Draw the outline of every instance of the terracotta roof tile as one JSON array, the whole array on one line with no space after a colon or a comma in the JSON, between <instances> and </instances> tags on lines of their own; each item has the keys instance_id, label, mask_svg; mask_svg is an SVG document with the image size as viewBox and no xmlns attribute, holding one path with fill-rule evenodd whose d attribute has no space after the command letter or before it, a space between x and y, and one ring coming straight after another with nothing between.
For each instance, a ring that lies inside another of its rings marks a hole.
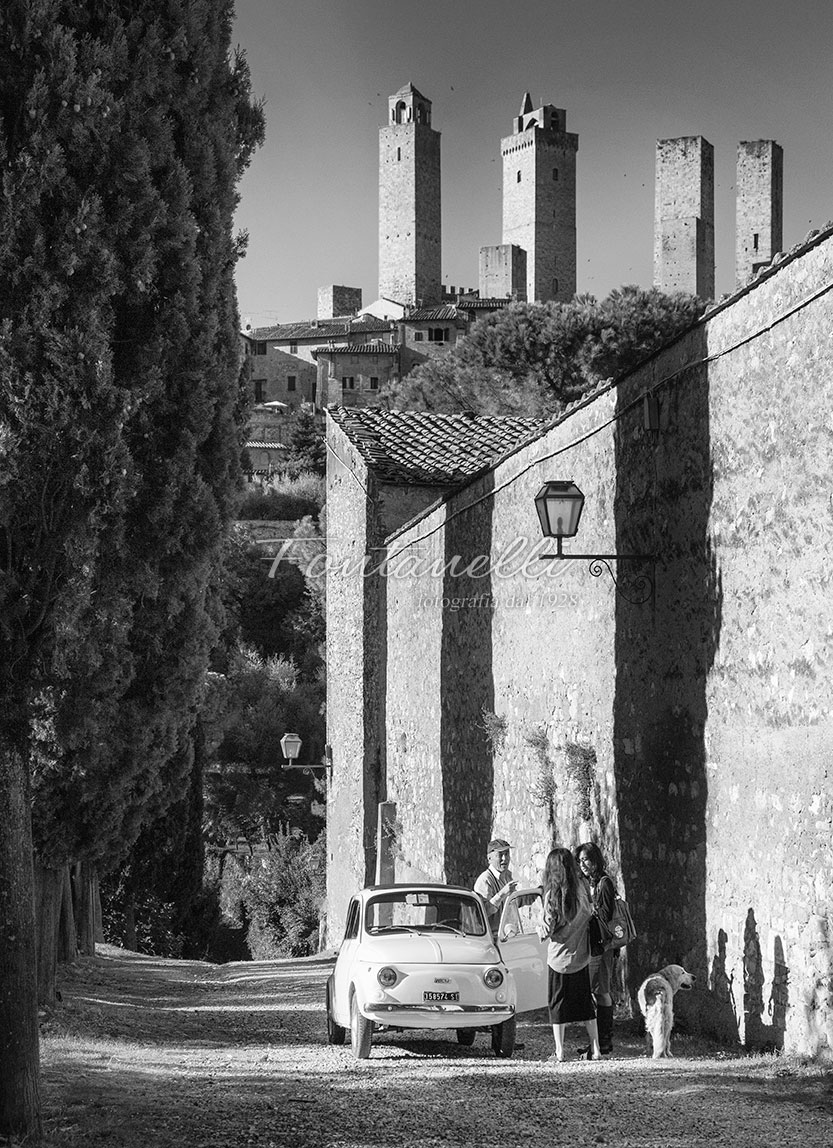
<instances>
[{"instance_id":1,"label":"terracotta roof tile","mask_svg":"<svg viewBox=\"0 0 833 1148\"><path fill-rule=\"evenodd\" d=\"M298 339L324 339L334 337L344 338L352 333L389 332L395 327L391 320L383 320L370 316L363 316L356 319L346 318L327 320L311 320L252 329L245 333L249 338L261 341L294 341Z\"/></svg>"},{"instance_id":2,"label":"terracotta roof tile","mask_svg":"<svg viewBox=\"0 0 833 1148\"><path fill-rule=\"evenodd\" d=\"M345 343L319 346L312 349L311 353L314 358L321 354L327 354L338 353L354 355L361 354L376 355L385 354L397 356L399 352L399 345L379 340L358 344Z\"/></svg>"},{"instance_id":3,"label":"terracotta roof tile","mask_svg":"<svg viewBox=\"0 0 833 1148\"><path fill-rule=\"evenodd\" d=\"M543 419L467 414L443 414L423 412L402 412L331 406L328 413L349 438L370 469L380 478L388 482L451 485L467 480L490 464L493 460L539 433L545 424Z\"/></svg>"},{"instance_id":4,"label":"terracotta roof tile","mask_svg":"<svg viewBox=\"0 0 833 1148\"><path fill-rule=\"evenodd\" d=\"M450 320L464 317L458 314L458 308L451 303L436 307L427 307L413 308L407 311L403 318L403 322L418 321Z\"/></svg>"}]
</instances>

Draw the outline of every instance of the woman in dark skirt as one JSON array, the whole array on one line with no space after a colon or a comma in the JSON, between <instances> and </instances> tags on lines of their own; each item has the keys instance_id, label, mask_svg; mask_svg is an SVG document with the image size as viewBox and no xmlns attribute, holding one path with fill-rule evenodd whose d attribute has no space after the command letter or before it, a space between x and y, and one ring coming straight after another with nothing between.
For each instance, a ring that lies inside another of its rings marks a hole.
<instances>
[{"instance_id":1,"label":"woman in dark skirt","mask_svg":"<svg viewBox=\"0 0 833 1148\"><path fill-rule=\"evenodd\" d=\"M596 1019L588 970L590 955L588 927L592 912L591 901L572 854L568 849L557 847L548 855L544 870L543 887L544 915L540 931L541 938L548 940L548 956L549 1013L555 1044L555 1061L564 1061L564 1034L567 1023L584 1022L590 1041L590 1059L601 1060Z\"/></svg>"}]
</instances>

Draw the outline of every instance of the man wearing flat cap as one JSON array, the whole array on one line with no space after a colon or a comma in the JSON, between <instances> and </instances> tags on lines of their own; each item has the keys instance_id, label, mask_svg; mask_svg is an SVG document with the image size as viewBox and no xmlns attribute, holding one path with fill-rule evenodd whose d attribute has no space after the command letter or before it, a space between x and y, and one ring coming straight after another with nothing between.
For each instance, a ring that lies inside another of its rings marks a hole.
<instances>
[{"instance_id":1,"label":"man wearing flat cap","mask_svg":"<svg viewBox=\"0 0 833 1148\"><path fill-rule=\"evenodd\" d=\"M474 890L481 898L487 913L488 920L493 933L497 933L502 907L505 899L517 885L510 870L510 844L502 839L492 839L487 846L488 867L475 881Z\"/></svg>"}]
</instances>

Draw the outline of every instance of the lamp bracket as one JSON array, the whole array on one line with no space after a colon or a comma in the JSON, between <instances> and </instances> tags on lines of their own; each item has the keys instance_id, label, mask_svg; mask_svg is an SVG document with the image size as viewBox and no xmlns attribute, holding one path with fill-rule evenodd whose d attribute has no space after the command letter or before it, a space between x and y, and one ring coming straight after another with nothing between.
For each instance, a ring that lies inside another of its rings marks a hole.
<instances>
[{"instance_id":1,"label":"lamp bracket","mask_svg":"<svg viewBox=\"0 0 833 1148\"><path fill-rule=\"evenodd\" d=\"M324 770L328 772L332 772L332 746L326 744L322 762L316 763L299 763L292 761L284 761L281 765L282 769L299 769L308 774L315 770Z\"/></svg>"},{"instance_id":2,"label":"lamp bracket","mask_svg":"<svg viewBox=\"0 0 833 1148\"><path fill-rule=\"evenodd\" d=\"M627 561L635 561L650 562L653 568L656 562L656 556L647 554L565 554L562 549L562 539L556 536L557 550L556 554L542 554L539 558L549 560L580 560L589 562L589 571L592 576L597 578L601 576L603 569L607 569L617 593L626 601L634 605L642 605L652 599L655 589L654 579L645 573L633 578L629 583L636 592L637 597L631 597L623 591L611 566L610 562Z\"/></svg>"}]
</instances>

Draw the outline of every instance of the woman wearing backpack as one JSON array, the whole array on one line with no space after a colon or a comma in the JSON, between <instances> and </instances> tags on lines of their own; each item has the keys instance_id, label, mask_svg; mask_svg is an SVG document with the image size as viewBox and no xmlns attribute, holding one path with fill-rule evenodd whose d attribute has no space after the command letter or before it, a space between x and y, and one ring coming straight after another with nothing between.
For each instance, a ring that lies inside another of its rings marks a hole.
<instances>
[{"instance_id":1,"label":"woman wearing backpack","mask_svg":"<svg viewBox=\"0 0 833 1148\"><path fill-rule=\"evenodd\" d=\"M614 914L616 891L613 881L607 874L604 858L598 846L590 841L579 846L575 854L579 869L588 883L594 912L599 922L598 928L592 921L590 931L591 943L589 971L592 992L596 1010L600 1050L604 1054L613 1052L613 1000L611 990L616 951L605 947L609 924Z\"/></svg>"}]
</instances>

